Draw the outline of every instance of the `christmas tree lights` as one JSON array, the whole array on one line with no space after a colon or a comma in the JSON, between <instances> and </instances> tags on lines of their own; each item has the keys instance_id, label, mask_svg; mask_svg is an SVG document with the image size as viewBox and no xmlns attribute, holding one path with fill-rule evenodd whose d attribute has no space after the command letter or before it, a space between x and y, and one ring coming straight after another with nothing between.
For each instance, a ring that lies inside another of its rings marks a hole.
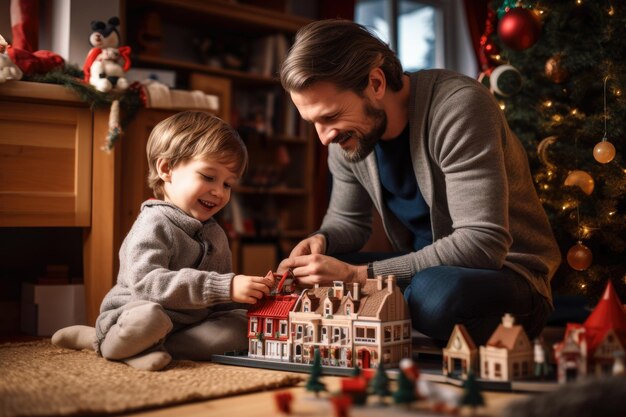
<instances>
[{"instance_id":1,"label":"christmas tree lights","mask_svg":"<svg viewBox=\"0 0 626 417\"><path fill-rule=\"evenodd\" d=\"M497 97L510 125L527 149L538 195L548 215L563 256L563 261L553 281L555 293L586 295L593 304L599 297L610 278L621 299L626 299L626 171L623 160L626 137L626 102L623 91L626 86L626 5L614 6L611 0L554 0L549 2L494 0L491 4L485 31L481 40L481 80ZM521 87L517 91L494 88L490 75L501 65L510 66L521 74ZM500 30L503 21L508 25Z\"/></svg>"}]
</instances>

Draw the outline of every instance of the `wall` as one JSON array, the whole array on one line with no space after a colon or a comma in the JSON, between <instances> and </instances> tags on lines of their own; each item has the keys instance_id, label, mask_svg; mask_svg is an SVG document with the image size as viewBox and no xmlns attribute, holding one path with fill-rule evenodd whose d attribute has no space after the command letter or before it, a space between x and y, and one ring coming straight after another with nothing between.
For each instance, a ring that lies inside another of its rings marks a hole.
<instances>
[{"instance_id":1,"label":"wall","mask_svg":"<svg viewBox=\"0 0 626 417\"><path fill-rule=\"evenodd\" d=\"M81 67L90 48L88 40L91 30L90 23L94 20L101 20L106 22L111 16L119 16L120 10L120 1L82 0L39 0L40 16L39 49L52 51L62 56L68 63L75 64ZM0 0L0 34L10 43L12 39L10 16L10 6L11 0Z\"/></svg>"}]
</instances>

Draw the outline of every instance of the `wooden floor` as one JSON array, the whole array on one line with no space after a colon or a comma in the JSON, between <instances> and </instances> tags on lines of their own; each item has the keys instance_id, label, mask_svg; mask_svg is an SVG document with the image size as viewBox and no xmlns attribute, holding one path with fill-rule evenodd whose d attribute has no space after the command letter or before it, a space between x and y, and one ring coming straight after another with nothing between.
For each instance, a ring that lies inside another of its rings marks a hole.
<instances>
[{"instance_id":1,"label":"wooden floor","mask_svg":"<svg viewBox=\"0 0 626 417\"><path fill-rule=\"evenodd\" d=\"M276 392L290 391L293 396L291 415L306 417L325 417L334 415L328 398L329 394L322 395L317 400L312 393L305 390L303 381L298 387L236 396L200 402L138 413L125 414L125 416L160 417L176 416L181 417L263 417L281 415L275 407L274 396ZM426 402L417 402L410 411L392 404L384 407L377 404L377 397L370 397L367 406L352 406L348 416L355 417L383 416L388 417L396 416L443 415L433 413ZM476 409L476 416L498 416L504 407L512 401L525 398L528 394L493 392L482 392L487 406ZM338 392L340 377L323 377L323 381L330 392ZM471 409L463 409L459 415L471 415ZM458 388L447 385L450 389L459 390Z\"/></svg>"}]
</instances>

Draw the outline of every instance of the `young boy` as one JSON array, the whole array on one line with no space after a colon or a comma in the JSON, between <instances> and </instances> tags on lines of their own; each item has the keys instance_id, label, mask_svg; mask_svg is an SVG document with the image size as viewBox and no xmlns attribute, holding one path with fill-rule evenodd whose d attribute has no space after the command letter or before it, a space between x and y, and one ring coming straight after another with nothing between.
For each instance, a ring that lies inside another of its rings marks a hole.
<instances>
[{"instance_id":1,"label":"young boy","mask_svg":"<svg viewBox=\"0 0 626 417\"><path fill-rule=\"evenodd\" d=\"M116 284L104 298L95 329L87 326L73 326L59 330L53 335L52 343L58 346L77 349L93 347L106 359L122 361L138 369L154 371L163 369L173 359L209 360L213 354L245 349L247 345L245 310L234 308L233 302L253 304L269 293L273 283L260 276L235 275L231 270L231 255L226 235L213 217L229 202L232 187L242 175L247 165L247 151L237 132L220 119L205 113L188 111L177 114L159 123L152 131L147 144L149 168L148 182L156 198L143 203L138 217L120 248L120 268Z\"/></svg>"}]
</instances>

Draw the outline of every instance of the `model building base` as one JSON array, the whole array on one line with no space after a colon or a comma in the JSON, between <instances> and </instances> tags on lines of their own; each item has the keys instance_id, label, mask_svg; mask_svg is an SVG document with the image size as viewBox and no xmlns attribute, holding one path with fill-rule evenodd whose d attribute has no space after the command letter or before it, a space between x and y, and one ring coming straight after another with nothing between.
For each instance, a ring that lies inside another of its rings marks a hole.
<instances>
[{"instance_id":1,"label":"model building base","mask_svg":"<svg viewBox=\"0 0 626 417\"><path fill-rule=\"evenodd\" d=\"M246 352L240 353L229 353L222 355L212 355L212 362L231 365L293 372L310 373L311 365L298 363L252 358L248 356ZM477 378L476 381L480 389L484 391L515 392L548 392L556 389L559 385L555 380L538 381L534 380L516 381L496 381ZM420 373L420 378L433 382L450 384L455 386L462 387L465 380L458 376L445 376L440 369L429 369L432 363L424 364L418 362ZM322 366L322 373L326 376L351 376L354 372L352 368L329 366ZM399 368L387 369L388 376L392 379L397 379Z\"/></svg>"}]
</instances>

